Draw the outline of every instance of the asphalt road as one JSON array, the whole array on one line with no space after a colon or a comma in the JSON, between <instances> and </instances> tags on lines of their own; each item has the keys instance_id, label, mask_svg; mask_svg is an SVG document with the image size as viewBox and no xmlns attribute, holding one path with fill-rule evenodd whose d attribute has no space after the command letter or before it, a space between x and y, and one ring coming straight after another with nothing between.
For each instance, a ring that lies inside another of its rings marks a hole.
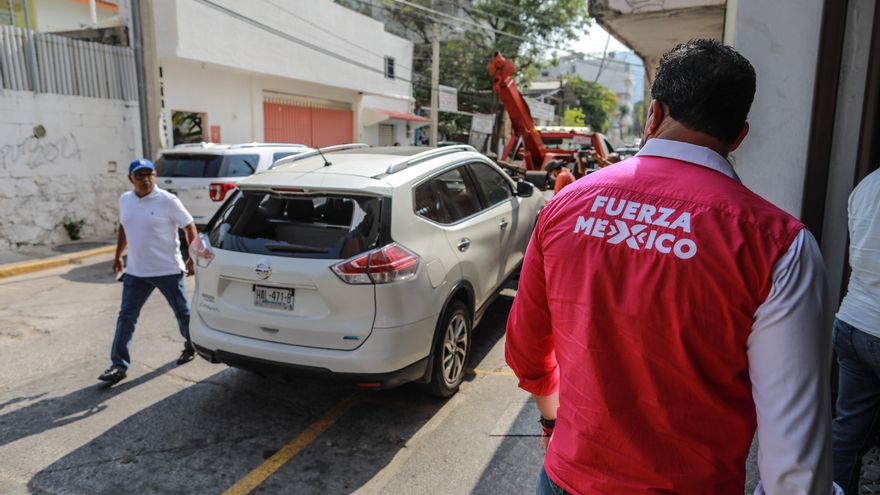
<instances>
[{"instance_id":1,"label":"asphalt road","mask_svg":"<svg viewBox=\"0 0 880 495\"><path fill-rule=\"evenodd\" d=\"M257 493L392 493L396 494L465 493L531 494L542 457L538 443L537 411L526 394L516 388L516 380L503 361L503 328L512 299L510 289L498 298L475 333L470 373L459 394L448 400L432 399L414 385L383 392L363 392L343 383L305 379L281 382L199 359L179 367L174 364L182 346L172 314L161 295L155 292L143 310L132 345L133 365L126 380L109 389L95 379L107 366L121 289L110 272L110 257L90 259L87 263L0 281L0 452L0 493L96 494Z\"/></svg>"},{"instance_id":2,"label":"asphalt road","mask_svg":"<svg viewBox=\"0 0 880 495\"><path fill-rule=\"evenodd\" d=\"M434 399L412 384L384 392L364 392L344 383L306 379L283 381L209 363L199 358L178 368L174 362L183 346L171 310L157 291L143 310L132 345L133 363L126 380L109 389L95 379L109 364L109 352L122 288L110 272L110 256L76 265L0 281L0 493L90 494L267 493L509 494L534 494L534 481L544 456L538 444L537 410L527 394L516 388L516 379L503 360L504 327L514 292L508 289L496 300L475 332L469 374L459 393L449 400ZM748 464L748 494L756 475L753 458Z\"/></svg>"}]
</instances>

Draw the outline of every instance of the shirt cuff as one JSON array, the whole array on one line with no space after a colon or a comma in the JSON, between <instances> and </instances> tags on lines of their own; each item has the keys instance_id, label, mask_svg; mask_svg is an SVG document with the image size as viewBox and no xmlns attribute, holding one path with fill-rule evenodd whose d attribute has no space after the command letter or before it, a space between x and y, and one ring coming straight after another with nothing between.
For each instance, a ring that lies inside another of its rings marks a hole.
<instances>
[{"instance_id":1,"label":"shirt cuff","mask_svg":"<svg viewBox=\"0 0 880 495\"><path fill-rule=\"evenodd\" d=\"M522 378L519 379L519 387L524 390L538 396L548 396L556 392L559 387L559 377L558 364L550 372L543 376L536 379Z\"/></svg>"}]
</instances>

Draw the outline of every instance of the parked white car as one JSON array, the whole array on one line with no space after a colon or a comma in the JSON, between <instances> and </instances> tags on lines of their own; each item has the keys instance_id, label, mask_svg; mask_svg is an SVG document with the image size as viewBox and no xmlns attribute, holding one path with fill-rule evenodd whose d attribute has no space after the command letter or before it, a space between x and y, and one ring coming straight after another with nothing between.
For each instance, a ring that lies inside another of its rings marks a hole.
<instances>
[{"instance_id":1,"label":"parked white car","mask_svg":"<svg viewBox=\"0 0 880 495\"><path fill-rule=\"evenodd\" d=\"M426 383L433 394L447 397L458 391L471 347L471 332L495 296L521 264L531 232L544 201L529 182L515 182L487 157L467 145L432 149L401 147L372 148L351 144L320 155L315 150L280 161L271 170L239 181L235 197L224 206L190 250L197 264L190 335L198 353L210 361L263 372L290 374L317 373L346 378L368 388L386 388L410 381Z\"/></svg>"},{"instance_id":2,"label":"parked white car","mask_svg":"<svg viewBox=\"0 0 880 495\"><path fill-rule=\"evenodd\" d=\"M161 150L155 164L157 171L159 187L177 195L185 207L193 217L197 227L201 230L242 178L269 169L274 162L288 156L311 150L302 144L279 144L263 143L229 144L198 143L179 145L172 149Z\"/></svg>"}]
</instances>

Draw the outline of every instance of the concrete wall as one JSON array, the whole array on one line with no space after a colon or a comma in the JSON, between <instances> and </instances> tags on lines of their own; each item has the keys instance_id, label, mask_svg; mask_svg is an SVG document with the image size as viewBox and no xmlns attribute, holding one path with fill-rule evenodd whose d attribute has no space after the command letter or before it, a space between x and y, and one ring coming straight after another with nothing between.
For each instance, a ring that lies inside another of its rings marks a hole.
<instances>
[{"instance_id":1,"label":"concrete wall","mask_svg":"<svg viewBox=\"0 0 880 495\"><path fill-rule=\"evenodd\" d=\"M115 230L118 214L118 196L131 187L126 178L128 163L140 154L140 138L138 112L135 103L119 101L0 90L0 219L0 249L35 244L64 242L70 240L61 225L64 215L86 220L82 234L84 238L111 235ZM41 124L46 130L45 137L34 138L34 128Z\"/></svg>"},{"instance_id":2,"label":"concrete wall","mask_svg":"<svg viewBox=\"0 0 880 495\"><path fill-rule=\"evenodd\" d=\"M95 27L110 27L119 25L118 13L109 8L97 4L96 13L98 22L96 26L92 25L88 3L68 0L36 0L36 11L37 31L43 32L64 31Z\"/></svg>"},{"instance_id":3,"label":"concrete wall","mask_svg":"<svg viewBox=\"0 0 880 495\"><path fill-rule=\"evenodd\" d=\"M748 187L797 217L801 210L808 140L810 125L822 6L822 0L738 0L735 33L735 48L752 62L757 74L757 92L749 117L751 131L741 147L733 155L736 169Z\"/></svg>"},{"instance_id":4,"label":"concrete wall","mask_svg":"<svg viewBox=\"0 0 880 495\"><path fill-rule=\"evenodd\" d=\"M838 97L833 132L832 150L822 237L822 250L826 265L829 287L827 307L835 311L840 301L841 289L846 262L846 253L848 233L847 214L847 200L853 188L860 130L863 118L862 113L874 11L876 7L874 0L849 0Z\"/></svg>"}]
</instances>

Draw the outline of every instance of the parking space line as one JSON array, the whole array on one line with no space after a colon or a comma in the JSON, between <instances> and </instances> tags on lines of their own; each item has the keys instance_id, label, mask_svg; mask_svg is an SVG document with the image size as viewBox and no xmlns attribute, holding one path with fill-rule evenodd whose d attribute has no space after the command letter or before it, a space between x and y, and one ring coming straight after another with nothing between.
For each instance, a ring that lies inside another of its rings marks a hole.
<instances>
[{"instance_id":1,"label":"parking space line","mask_svg":"<svg viewBox=\"0 0 880 495\"><path fill-rule=\"evenodd\" d=\"M235 484L225 491L223 495L244 495L249 493L260 485L269 477L309 445L331 426L354 405L362 399L362 394L356 393L347 397L337 404L323 416L311 424L307 429Z\"/></svg>"}]
</instances>

